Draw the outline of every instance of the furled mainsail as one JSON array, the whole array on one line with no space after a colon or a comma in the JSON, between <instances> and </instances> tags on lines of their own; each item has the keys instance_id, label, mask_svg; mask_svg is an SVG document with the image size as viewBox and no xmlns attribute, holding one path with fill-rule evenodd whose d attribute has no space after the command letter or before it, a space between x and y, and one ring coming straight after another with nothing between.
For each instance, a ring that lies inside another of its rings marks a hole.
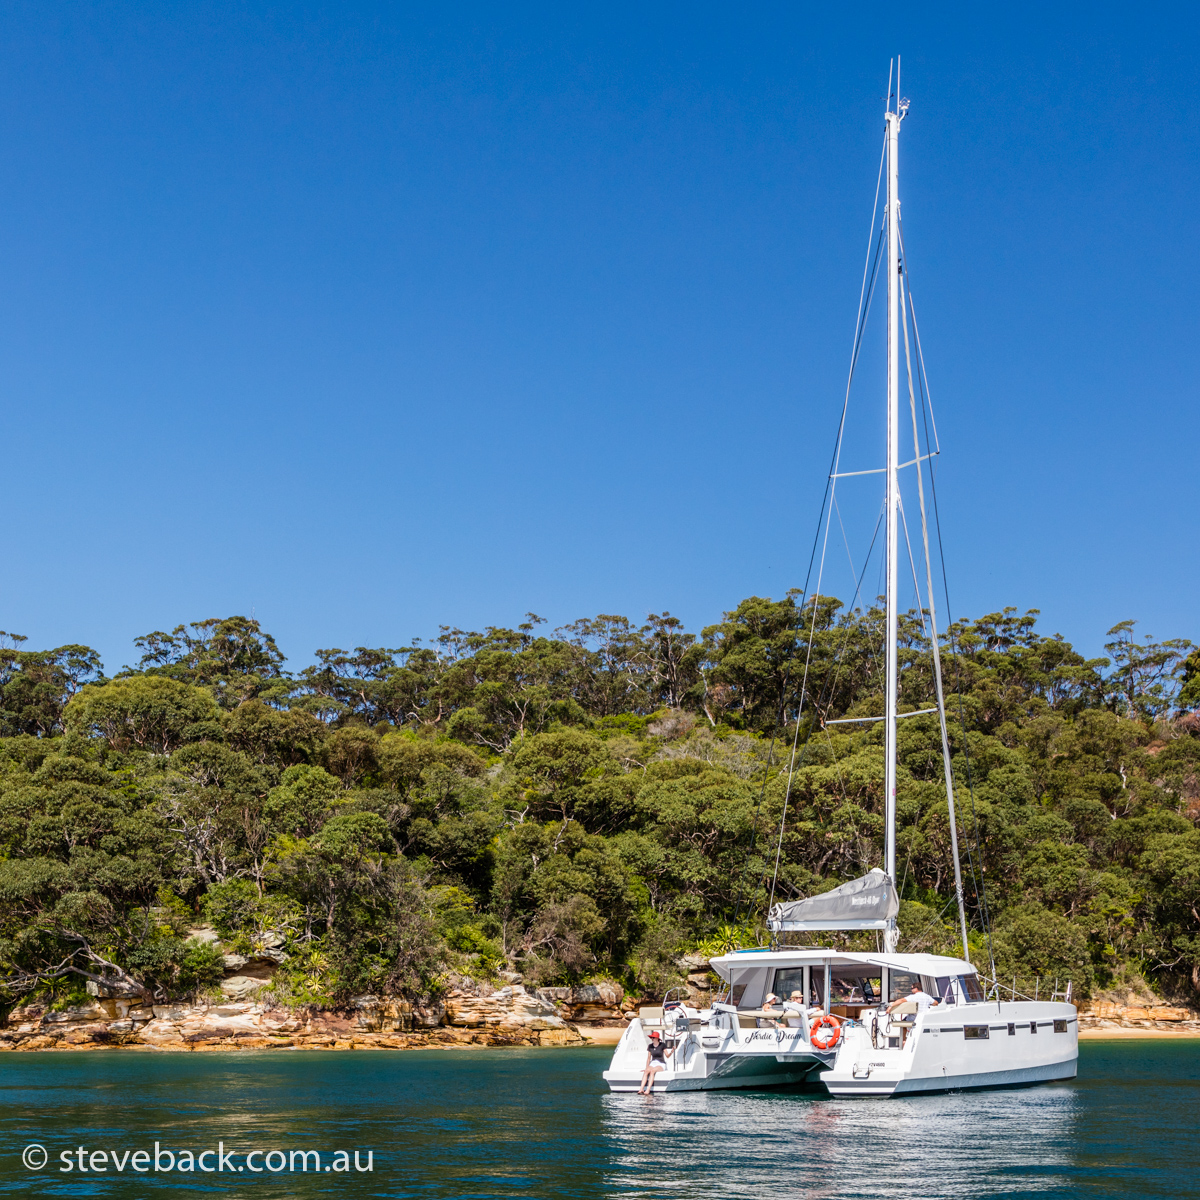
<instances>
[{"instance_id":1,"label":"furled mainsail","mask_svg":"<svg viewBox=\"0 0 1200 1200\"><path fill-rule=\"evenodd\" d=\"M774 932L832 929L883 929L898 912L899 900L894 884L884 871L876 867L864 876L818 895L773 906L768 917L768 927Z\"/></svg>"}]
</instances>

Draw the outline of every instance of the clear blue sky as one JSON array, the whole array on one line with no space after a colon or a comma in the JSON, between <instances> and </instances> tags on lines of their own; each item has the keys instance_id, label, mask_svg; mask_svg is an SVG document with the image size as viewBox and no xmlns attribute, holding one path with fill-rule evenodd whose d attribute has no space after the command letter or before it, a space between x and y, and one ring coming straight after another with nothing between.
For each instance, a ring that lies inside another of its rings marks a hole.
<instances>
[{"instance_id":1,"label":"clear blue sky","mask_svg":"<svg viewBox=\"0 0 1200 1200\"><path fill-rule=\"evenodd\" d=\"M1146 633L1199 639L1196 468L1200 440L1195 218L1200 168L1196 10L1191 6L381 5L291 4L9 4L0 18L0 382L7 512L0 626L45 647L78 640L99 648L110 671L134 660L133 637L184 621L253 611L297 667L319 646L401 645L438 627L515 623L530 609L558 624L586 615L670 610L697 630L748 594L777 596L802 581L846 368L878 157L889 56L903 55L905 232L944 452L938 474L956 612L1039 606L1046 626L1096 653L1110 624L1134 616Z\"/></svg>"}]
</instances>

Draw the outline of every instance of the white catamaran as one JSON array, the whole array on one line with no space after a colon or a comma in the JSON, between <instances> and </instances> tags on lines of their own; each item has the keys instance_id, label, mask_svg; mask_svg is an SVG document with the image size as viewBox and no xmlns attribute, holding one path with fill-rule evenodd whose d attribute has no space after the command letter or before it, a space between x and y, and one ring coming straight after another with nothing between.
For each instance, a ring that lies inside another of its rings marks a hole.
<instances>
[{"instance_id":1,"label":"white catamaran","mask_svg":"<svg viewBox=\"0 0 1200 1200\"><path fill-rule=\"evenodd\" d=\"M898 195L898 145L907 102L899 99L899 63L895 104L890 93L885 114L887 325L886 596L886 689L885 722L885 868L817 896L771 906L767 923L773 935L819 930L876 931L884 949L876 952L788 946L730 953L710 962L726 987L705 1009L679 1003L644 1009L623 1034L604 1078L614 1093L638 1090L652 1031L675 1047L655 1082L656 1092L757 1087L812 1082L839 1096L887 1096L958 1089L1016 1086L1076 1076L1078 1016L1068 989L1047 999L1003 998L997 984L988 993L970 961L933 590L909 346ZM925 547L927 597L963 959L897 951L896 828L897 719L898 713L897 617L900 407L900 347L905 353L915 446L916 465ZM784 1000L798 992L803 999L784 1009L762 1006L773 996ZM914 987L926 997L906 1003Z\"/></svg>"}]
</instances>

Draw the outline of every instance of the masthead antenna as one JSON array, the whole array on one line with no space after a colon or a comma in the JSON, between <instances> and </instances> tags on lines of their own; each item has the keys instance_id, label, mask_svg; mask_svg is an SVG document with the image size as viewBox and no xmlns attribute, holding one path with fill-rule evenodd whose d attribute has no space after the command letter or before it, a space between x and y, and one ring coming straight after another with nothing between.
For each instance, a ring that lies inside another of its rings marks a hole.
<instances>
[{"instance_id":1,"label":"masthead antenna","mask_svg":"<svg viewBox=\"0 0 1200 1200\"><path fill-rule=\"evenodd\" d=\"M892 89L892 82L893 70L896 64L894 60L889 60L889 77L887 94L885 100L885 112L889 112L891 107Z\"/></svg>"}]
</instances>

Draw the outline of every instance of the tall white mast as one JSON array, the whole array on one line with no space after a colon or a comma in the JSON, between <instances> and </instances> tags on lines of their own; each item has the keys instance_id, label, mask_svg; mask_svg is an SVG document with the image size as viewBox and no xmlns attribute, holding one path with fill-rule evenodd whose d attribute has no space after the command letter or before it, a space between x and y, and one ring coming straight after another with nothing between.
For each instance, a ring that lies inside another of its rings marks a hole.
<instances>
[{"instance_id":1,"label":"tall white mast","mask_svg":"<svg viewBox=\"0 0 1200 1200\"><path fill-rule=\"evenodd\" d=\"M898 469L900 362L900 297L899 254L898 141L901 113L892 109L889 96L887 120L887 200L888 278L887 395L888 399L886 489L886 657L885 718L885 871L896 885L896 803L898 662L897 657L898 623L897 609L899 488ZM889 953L895 952L898 936L896 918L890 918L885 934L885 949Z\"/></svg>"}]
</instances>

